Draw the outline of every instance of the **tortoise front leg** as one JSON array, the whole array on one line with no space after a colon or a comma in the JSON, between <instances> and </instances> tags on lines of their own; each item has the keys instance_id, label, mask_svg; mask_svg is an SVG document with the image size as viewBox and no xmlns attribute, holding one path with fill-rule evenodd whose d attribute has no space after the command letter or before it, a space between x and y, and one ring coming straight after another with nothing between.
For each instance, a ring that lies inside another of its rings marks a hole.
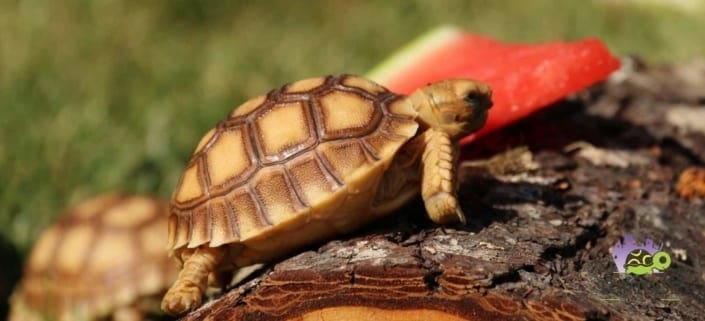
<instances>
[{"instance_id":1,"label":"tortoise front leg","mask_svg":"<svg viewBox=\"0 0 705 321\"><path fill-rule=\"evenodd\" d=\"M421 161L421 192L427 212L431 220L439 224L459 222L465 224L465 216L460 207L457 198L457 189L458 185L456 171L457 173L458 147L457 142L453 142L449 134L432 128L423 133L425 145Z\"/></svg>"},{"instance_id":2,"label":"tortoise front leg","mask_svg":"<svg viewBox=\"0 0 705 321\"><path fill-rule=\"evenodd\" d=\"M180 315L201 305L202 296L207 286L208 276L212 271L213 273L223 259L225 251L222 247L200 247L192 251L194 252L186 258L183 268L180 272L176 281L167 292L162 301L161 308L165 313L175 316Z\"/></svg>"}]
</instances>

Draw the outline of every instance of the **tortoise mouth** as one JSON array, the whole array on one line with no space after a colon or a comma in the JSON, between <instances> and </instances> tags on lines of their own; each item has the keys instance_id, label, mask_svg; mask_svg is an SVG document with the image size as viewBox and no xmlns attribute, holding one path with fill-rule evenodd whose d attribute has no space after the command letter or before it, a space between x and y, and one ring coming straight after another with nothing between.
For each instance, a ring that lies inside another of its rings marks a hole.
<instances>
[{"instance_id":1,"label":"tortoise mouth","mask_svg":"<svg viewBox=\"0 0 705 321\"><path fill-rule=\"evenodd\" d=\"M469 121L464 126L466 133L467 134L474 132L482 128L486 123L489 115L489 111L485 109L478 112L475 117L474 117Z\"/></svg>"},{"instance_id":2,"label":"tortoise mouth","mask_svg":"<svg viewBox=\"0 0 705 321\"><path fill-rule=\"evenodd\" d=\"M491 101L481 104L475 106L475 111L482 116L486 116L493 105Z\"/></svg>"}]
</instances>

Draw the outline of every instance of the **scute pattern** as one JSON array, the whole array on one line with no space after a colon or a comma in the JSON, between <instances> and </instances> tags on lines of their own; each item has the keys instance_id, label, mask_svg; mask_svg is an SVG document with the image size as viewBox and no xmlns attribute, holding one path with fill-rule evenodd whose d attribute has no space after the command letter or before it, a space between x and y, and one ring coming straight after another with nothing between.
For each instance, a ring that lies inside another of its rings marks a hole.
<instances>
[{"instance_id":1,"label":"scute pattern","mask_svg":"<svg viewBox=\"0 0 705 321\"><path fill-rule=\"evenodd\" d=\"M375 107L373 100L352 93L340 91L335 91L322 96L318 99L320 106L321 115L322 139L329 140L345 138L360 137L368 133L374 129L370 124L377 124L382 113L380 108ZM351 106L355 106L355 112L351 113L349 109L345 108L341 108L341 106Z\"/></svg>"},{"instance_id":2,"label":"scute pattern","mask_svg":"<svg viewBox=\"0 0 705 321\"><path fill-rule=\"evenodd\" d=\"M289 218L289 213L293 213L304 208L304 207L292 187L287 174L283 166L275 166L262 169L252 183L253 189L263 207L263 214L269 224L280 224Z\"/></svg>"},{"instance_id":3,"label":"scute pattern","mask_svg":"<svg viewBox=\"0 0 705 321\"><path fill-rule=\"evenodd\" d=\"M369 163L372 163L374 160L370 158L363 145L359 140L351 139L352 140L335 141L327 142L320 145L319 150L321 154L330 165L334 173L340 181L346 182L346 180L356 169L364 166Z\"/></svg>"},{"instance_id":4,"label":"scute pattern","mask_svg":"<svg viewBox=\"0 0 705 321\"><path fill-rule=\"evenodd\" d=\"M207 157L209 178L212 185L222 185L232 179L237 179L238 175L246 173L250 170L254 170L254 162L250 157L251 149L245 128L237 128L239 129L222 131L217 140L214 141L210 150L210 157Z\"/></svg>"},{"instance_id":5,"label":"scute pattern","mask_svg":"<svg viewBox=\"0 0 705 321\"><path fill-rule=\"evenodd\" d=\"M82 270L83 266L87 260L86 257L91 246L92 240L95 232L91 225L87 223L79 224L64 232L63 238L60 245L56 250L57 255L56 266L57 270L68 275L76 275Z\"/></svg>"},{"instance_id":6,"label":"scute pattern","mask_svg":"<svg viewBox=\"0 0 705 321\"><path fill-rule=\"evenodd\" d=\"M311 148L316 142L316 136L312 125L313 121L309 109L304 102L291 102L293 103L274 104L271 108L256 112L254 122L255 137L262 162L267 165L284 160L300 151Z\"/></svg>"},{"instance_id":7,"label":"scute pattern","mask_svg":"<svg viewBox=\"0 0 705 321\"><path fill-rule=\"evenodd\" d=\"M201 176L199 172L199 164L197 163L192 164L185 170L180 179L179 186L182 186L184 188L177 189L173 198L179 202L185 202L202 198L205 195L203 189L203 184L201 180Z\"/></svg>"},{"instance_id":8,"label":"scute pattern","mask_svg":"<svg viewBox=\"0 0 705 321\"><path fill-rule=\"evenodd\" d=\"M289 166L289 170L292 180L294 190L298 192L304 204L315 204L323 199L336 189L342 186L334 178L329 170L327 170L319 159L315 151L312 151L293 160Z\"/></svg>"},{"instance_id":9,"label":"scute pattern","mask_svg":"<svg viewBox=\"0 0 705 321\"><path fill-rule=\"evenodd\" d=\"M284 92L288 94L293 93L305 93L314 91L317 88L325 84L326 80L326 77L317 77L315 78L311 78L300 80L284 86Z\"/></svg>"},{"instance_id":10,"label":"scute pattern","mask_svg":"<svg viewBox=\"0 0 705 321\"><path fill-rule=\"evenodd\" d=\"M210 206L211 219L214 226L220 226L221 228L211 230L211 243L220 245L221 244L226 243L230 240L234 240L239 238L239 231L237 218L234 214L229 202L222 196L211 201Z\"/></svg>"},{"instance_id":11,"label":"scute pattern","mask_svg":"<svg viewBox=\"0 0 705 321\"><path fill-rule=\"evenodd\" d=\"M131 304L141 296L161 295L176 277L177 266L164 252L163 230L167 227L168 209L166 203L150 197L115 194L111 194L86 201L67 211L41 236L32 250L21 281L12 298L14 320L32 319L26 308L42 315L52 315L58 320L77 320L74 309L80 306L87 319L103 318L115 307Z\"/></svg>"},{"instance_id":12,"label":"scute pattern","mask_svg":"<svg viewBox=\"0 0 705 321\"><path fill-rule=\"evenodd\" d=\"M213 246L237 242L245 242L285 223L298 219L312 208L319 206L355 177L384 160L389 160L400 147L416 133L415 111L401 103L399 96L372 82L355 76L344 75L301 80L253 99L240 106L247 110L230 112L229 118L217 125L207 143L201 143L191 158L172 198L168 245L169 249L192 248L205 244ZM237 131L244 133L240 139L230 141L227 148L218 149L221 135ZM233 162L233 166L218 167L218 175L213 175L212 164L227 164ZM390 111L389 104L396 104L395 112ZM252 165L242 166L246 158Z\"/></svg>"},{"instance_id":13,"label":"scute pattern","mask_svg":"<svg viewBox=\"0 0 705 321\"><path fill-rule=\"evenodd\" d=\"M256 235L257 232L271 225L264 214L261 206L255 198L252 189L248 188L241 188L235 192L230 200L230 204L233 209L239 225L239 234L241 235L241 239L247 239Z\"/></svg>"}]
</instances>

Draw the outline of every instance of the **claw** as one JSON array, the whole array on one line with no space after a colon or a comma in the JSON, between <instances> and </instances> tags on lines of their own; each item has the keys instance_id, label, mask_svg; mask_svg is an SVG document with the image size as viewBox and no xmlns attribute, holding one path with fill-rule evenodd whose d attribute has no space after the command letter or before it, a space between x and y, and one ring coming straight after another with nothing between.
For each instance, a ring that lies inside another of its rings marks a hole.
<instances>
[{"instance_id":1,"label":"claw","mask_svg":"<svg viewBox=\"0 0 705 321\"><path fill-rule=\"evenodd\" d=\"M163 311L170 315L175 316L181 315L192 310L201 305L201 298L202 292L198 287L185 285L181 286L177 284L167 292L162 301L161 307Z\"/></svg>"},{"instance_id":2,"label":"claw","mask_svg":"<svg viewBox=\"0 0 705 321\"><path fill-rule=\"evenodd\" d=\"M201 305L202 296L207 286L208 279L208 275L212 273L220 263L223 258L225 251L221 246L214 248L198 248L192 253L185 252L189 255L184 263L184 267L180 272L177 280L167 292L162 301L162 310L168 314L173 316L177 316L194 309Z\"/></svg>"}]
</instances>

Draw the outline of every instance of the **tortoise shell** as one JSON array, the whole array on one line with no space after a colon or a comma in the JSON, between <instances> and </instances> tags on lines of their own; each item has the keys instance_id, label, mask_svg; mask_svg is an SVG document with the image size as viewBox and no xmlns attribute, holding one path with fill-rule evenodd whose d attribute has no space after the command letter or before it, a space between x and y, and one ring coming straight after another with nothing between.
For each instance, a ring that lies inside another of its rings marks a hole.
<instances>
[{"instance_id":1,"label":"tortoise shell","mask_svg":"<svg viewBox=\"0 0 705 321\"><path fill-rule=\"evenodd\" d=\"M653 259L652 255L648 251L641 249L635 249L630 252L627 257L625 261L625 267L632 266L643 266L647 267L652 265Z\"/></svg>"},{"instance_id":2,"label":"tortoise shell","mask_svg":"<svg viewBox=\"0 0 705 321\"><path fill-rule=\"evenodd\" d=\"M178 183L172 198L168 245L170 249L194 248L203 245L215 247L225 244L240 244L253 253L241 255L252 259L237 265L255 262L284 248L306 243L303 239L317 239L324 234L334 234L326 230L345 230L368 218L343 215L359 209L369 209L378 183L398 150L417 132L416 112L404 96L398 95L375 83L356 76L344 75L306 79L292 83L250 100L241 105L201 139ZM323 217L336 213L335 217Z\"/></svg>"},{"instance_id":3,"label":"tortoise shell","mask_svg":"<svg viewBox=\"0 0 705 321\"><path fill-rule=\"evenodd\" d=\"M10 320L41 320L47 317L53 320L91 320L106 317L118 308L146 302L149 297L157 304L159 298L176 278L178 266L166 255L163 236L167 226L168 208L166 202L146 196L108 194L83 202L64 213L56 222L44 231L32 249L25 266L23 278L16 289L11 301L12 309Z\"/></svg>"}]
</instances>

